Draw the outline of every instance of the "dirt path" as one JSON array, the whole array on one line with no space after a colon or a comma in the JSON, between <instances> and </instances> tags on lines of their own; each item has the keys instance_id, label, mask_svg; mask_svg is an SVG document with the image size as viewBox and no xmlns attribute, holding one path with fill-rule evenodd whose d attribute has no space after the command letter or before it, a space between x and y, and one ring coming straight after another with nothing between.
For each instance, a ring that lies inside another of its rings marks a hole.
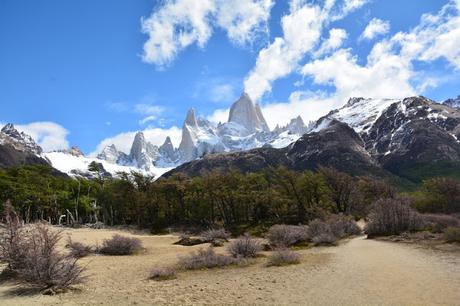
<instances>
[{"instance_id":1,"label":"dirt path","mask_svg":"<svg viewBox=\"0 0 460 306\"><path fill-rule=\"evenodd\" d=\"M256 264L248 267L189 272L179 273L178 279L164 282L147 281L148 271L156 264L163 265L175 262L178 254L188 253L197 247L184 247L171 245L178 238L174 236L147 236L139 236L147 249L146 254L124 257L93 256L84 259L83 263L88 265L89 280L80 290L54 296L14 296L9 293L12 288L4 284L0 289L0 305L159 305L166 304L189 305L239 305L243 304L288 305L460 305L460 254L435 251L408 245L364 239L360 237L347 241L337 247L325 247L302 250L302 264L285 267L264 267L265 259L261 258ZM73 239L94 243L110 236L114 231L75 230L70 232Z\"/></svg>"}]
</instances>

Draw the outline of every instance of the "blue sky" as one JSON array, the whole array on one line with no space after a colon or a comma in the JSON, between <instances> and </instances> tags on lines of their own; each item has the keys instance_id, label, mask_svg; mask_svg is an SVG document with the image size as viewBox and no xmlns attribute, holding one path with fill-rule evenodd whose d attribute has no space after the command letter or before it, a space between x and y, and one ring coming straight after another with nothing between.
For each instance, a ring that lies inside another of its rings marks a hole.
<instances>
[{"instance_id":1,"label":"blue sky","mask_svg":"<svg viewBox=\"0 0 460 306\"><path fill-rule=\"evenodd\" d=\"M202 0L201 7L191 0L160 1L144 0L1 0L0 5L0 123L13 122L32 135L48 150L78 145L87 153L112 142L125 149L135 130L145 130L151 142L160 143L168 133L178 145L180 130L187 108L194 107L200 115L216 120L225 120L226 109L245 89L261 104L270 125L286 123L289 118L299 114L307 121L315 118L345 102L349 95L401 97L413 94L422 94L439 101L460 94L460 40L459 1L421 0L356 0L344 1ZM422 14L430 14L431 18L422 18Z\"/></svg>"}]
</instances>

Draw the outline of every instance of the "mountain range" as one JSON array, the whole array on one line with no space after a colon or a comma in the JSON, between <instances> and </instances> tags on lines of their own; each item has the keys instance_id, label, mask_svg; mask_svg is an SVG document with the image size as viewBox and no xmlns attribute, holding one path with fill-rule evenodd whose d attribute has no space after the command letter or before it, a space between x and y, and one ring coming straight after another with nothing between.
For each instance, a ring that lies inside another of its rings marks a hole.
<instances>
[{"instance_id":1,"label":"mountain range","mask_svg":"<svg viewBox=\"0 0 460 306\"><path fill-rule=\"evenodd\" d=\"M352 98L342 107L313 122L306 125L300 116L291 120L288 125L270 130L259 105L253 102L245 92L231 107L228 122L215 124L203 118L197 117L193 109L188 111L182 127L182 140L176 149L168 136L160 147L147 142L142 132L136 133L130 151L126 153L118 150L113 144L106 147L95 157L87 157L76 147L66 150L44 153L31 137L16 130L12 124L5 125L0 133L0 167L34 163L49 164L58 170L71 176L82 177L91 177L88 167L90 163L97 162L108 175L114 175L118 172L138 171L159 176L166 172L166 177L175 173L191 175L201 175L208 171L225 171L236 169L246 172L258 171L270 166L283 166L296 170L315 169L320 166L329 166L355 174L371 173L390 176L394 175L410 178L414 171L428 171L435 166L440 171L457 171L460 160L460 97L449 99L440 104L421 96L402 99L374 99Z\"/></svg>"}]
</instances>

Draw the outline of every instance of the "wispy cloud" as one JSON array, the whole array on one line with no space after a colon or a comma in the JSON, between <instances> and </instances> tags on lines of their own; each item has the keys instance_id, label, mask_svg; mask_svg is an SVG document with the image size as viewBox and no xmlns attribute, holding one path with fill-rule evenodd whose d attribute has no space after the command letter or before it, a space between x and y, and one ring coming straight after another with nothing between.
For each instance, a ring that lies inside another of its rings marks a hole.
<instances>
[{"instance_id":1,"label":"wispy cloud","mask_svg":"<svg viewBox=\"0 0 460 306\"><path fill-rule=\"evenodd\" d=\"M360 37L360 40L364 39L371 40L380 35L383 35L388 33L390 29L390 23L377 18L373 18L366 27Z\"/></svg>"},{"instance_id":2,"label":"wispy cloud","mask_svg":"<svg viewBox=\"0 0 460 306\"><path fill-rule=\"evenodd\" d=\"M272 89L272 83L277 80L290 74L297 69L300 61L320 43L322 30L332 20L336 20L344 17L351 12L359 8L367 2L366 0L359 0L345 1L341 6L336 4L336 0L326 0L322 6L305 1L290 0L290 13L282 17L281 23L283 35L275 38L271 44L259 52L255 66L246 77L244 85L245 89L253 99L257 100ZM324 45L325 50L333 47L332 43L337 45L343 41L344 37L344 33L340 30L332 31L333 41L329 41L330 46Z\"/></svg>"},{"instance_id":3,"label":"wispy cloud","mask_svg":"<svg viewBox=\"0 0 460 306\"><path fill-rule=\"evenodd\" d=\"M215 28L221 28L226 32L229 39L237 45L244 45L252 42L257 35L268 32L267 23L274 0L268 0L166 0L161 5L157 6L149 17L142 20L142 32L148 35L148 39L144 45L142 58L145 62L154 64L161 69L171 63L176 57L178 53L192 44L196 44L203 48L211 36Z\"/></svg>"}]
</instances>

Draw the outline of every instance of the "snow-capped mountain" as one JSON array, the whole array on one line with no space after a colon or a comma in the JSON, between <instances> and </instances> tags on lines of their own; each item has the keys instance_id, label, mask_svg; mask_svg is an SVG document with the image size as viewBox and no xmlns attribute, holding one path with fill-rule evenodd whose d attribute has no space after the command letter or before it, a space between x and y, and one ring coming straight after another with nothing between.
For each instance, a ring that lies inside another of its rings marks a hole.
<instances>
[{"instance_id":1,"label":"snow-capped mountain","mask_svg":"<svg viewBox=\"0 0 460 306\"><path fill-rule=\"evenodd\" d=\"M329 113L315 122L300 139L281 149L265 148L227 154L214 154L192 162L183 164L167 174L182 173L193 176L200 175L209 171L227 171L231 169L238 169L243 172L259 171L268 167L282 166L295 170L314 170L321 166L330 167L355 175L399 176L404 179L420 182L426 175L457 174L460 169L460 110L433 101L424 97L418 96L397 100L352 98L342 107Z\"/></svg>"},{"instance_id":2,"label":"snow-capped mountain","mask_svg":"<svg viewBox=\"0 0 460 306\"><path fill-rule=\"evenodd\" d=\"M446 105L447 105L453 108L460 109L460 95L455 98L447 99L447 100L442 103Z\"/></svg>"},{"instance_id":3,"label":"snow-capped mountain","mask_svg":"<svg viewBox=\"0 0 460 306\"><path fill-rule=\"evenodd\" d=\"M34 141L32 137L28 135L23 132L20 132L15 128L13 124L9 123L4 126L1 130L0 135L0 144L9 144L13 146L16 150L23 151L27 151L39 155L42 153L42 148Z\"/></svg>"},{"instance_id":4,"label":"snow-capped mountain","mask_svg":"<svg viewBox=\"0 0 460 306\"><path fill-rule=\"evenodd\" d=\"M197 117L194 108L188 111L182 127L182 138L178 148L173 147L170 137L166 138L164 144L159 147L153 145L146 141L141 131L137 133L129 155L124 154L116 149L114 145L107 146L98 156L98 158L121 165L128 165L137 167L146 171L153 168L172 167L200 158L211 153L241 151L265 146L278 148L288 145L302 136L308 129L300 116L291 120L289 124L284 127L278 127L272 131L270 131L259 105L254 103L247 94L243 93L241 97L231 106L228 121L224 123L215 124L204 118Z\"/></svg>"}]
</instances>

